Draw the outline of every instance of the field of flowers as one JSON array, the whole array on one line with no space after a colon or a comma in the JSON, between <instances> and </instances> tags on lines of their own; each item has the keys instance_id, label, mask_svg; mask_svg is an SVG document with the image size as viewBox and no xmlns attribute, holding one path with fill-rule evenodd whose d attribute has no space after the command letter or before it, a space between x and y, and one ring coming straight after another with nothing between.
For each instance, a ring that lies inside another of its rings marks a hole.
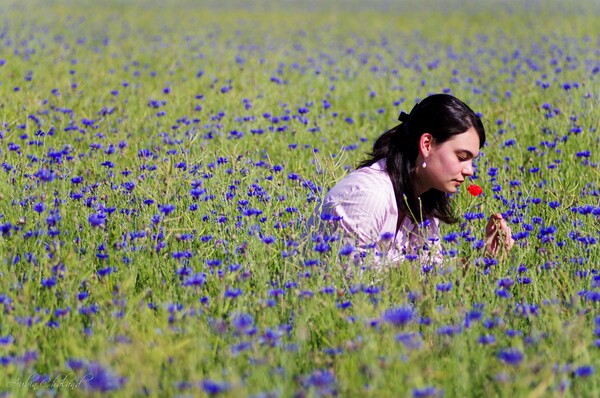
<instances>
[{"instance_id":1,"label":"field of flowers","mask_svg":"<svg viewBox=\"0 0 600 398\"><path fill-rule=\"evenodd\" d=\"M308 397L313 396L598 396L600 356L600 177L598 148L600 115L600 4L595 1L374 1L239 2L231 1L14 1L0 4L0 396L87 396L91 393L130 396ZM324 193L366 156L375 138L397 123L396 117L426 95L441 92L454 94L482 114L488 137L472 181L484 189L476 198L463 189L453 198L461 223L442 227L445 265L442 269L410 260L379 272L351 264L352 249L333 236L321 236L306 224ZM495 260L483 257L482 234L487 217L498 210L509 220L517 243L510 254Z\"/></svg>"}]
</instances>

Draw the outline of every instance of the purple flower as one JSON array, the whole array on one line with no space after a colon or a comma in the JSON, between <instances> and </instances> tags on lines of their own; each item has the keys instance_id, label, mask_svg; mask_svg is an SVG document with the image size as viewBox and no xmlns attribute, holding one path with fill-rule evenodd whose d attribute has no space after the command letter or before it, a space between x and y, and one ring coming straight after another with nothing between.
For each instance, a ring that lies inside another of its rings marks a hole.
<instances>
[{"instance_id":1,"label":"purple flower","mask_svg":"<svg viewBox=\"0 0 600 398\"><path fill-rule=\"evenodd\" d=\"M494 335L482 335L478 340L479 343L483 345L494 344L496 341L496 339Z\"/></svg>"},{"instance_id":2,"label":"purple flower","mask_svg":"<svg viewBox=\"0 0 600 398\"><path fill-rule=\"evenodd\" d=\"M276 238L272 236L267 236L262 238L263 243L267 244L271 244L275 242L276 240Z\"/></svg>"},{"instance_id":3,"label":"purple flower","mask_svg":"<svg viewBox=\"0 0 600 398\"><path fill-rule=\"evenodd\" d=\"M327 243L319 243L315 245L314 249L316 252L321 253L327 252L330 250L331 246Z\"/></svg>"},{"instance_id":4,"label":"purple flower","mask_svg":"<svg viewBox=\"0 0 600 398\"><path fill-rule=\"evenodd\" d=\"M237 331L244 331L250 328L254 325L254 320L252 315L251 314L247 314L243 313L245 314L239 314L234 317L231 322L232 326L234 326Z\"/></svg>"},{"instance_id":5,"label":"purple flower","mask_svg":"<svg viewBox=\"0 0 600 398\"><path fill-rule=\"evenodd\" d=\"M436 387L428 386L430 387L419 388L415 388L413 391L413 397L417 398L434 397L439 397L443 396L443 391L435 388Z\"/></svg>"},{"instance_id":6,"label":"purple flower","mask_svg":"<svg viewBox=\"0 0 600 398\"><path fill-rule=\"evenodd\" d=\"M411 332L406 333L397 334L395 340L403 344L406 348L413 349L417 349L422 347L423 342L419 333Z\"/></svg>"},{"instance_id":7,"label":"purple flower","mask_svg":"<svg viewBox=\"0 0 600 398\"><path fill-rule=\"evenodd\" d=\"M326 370L315 370L309 375L303 378L302 383L305 388L309 388L313 387L319 392L324 395L337 396L336 386L337 382L334 374Z\"/></svg>"},{"instance_id":8,"label":"purple flower","mask_svg":"<svg viewBox=\"0 0 600 398\"><path fill-rule=\"evenodd\" d=\"M402 307L393 308L386 310L383 315L383 320L395 326L404 326L413 320L415 313L413 308L409 306L400 306Z\"/></svg>"},{"instance_id":9,"label":"purple flower","mask_svg":"<svg viewBox=\"0 0 600 398\"><path fill-rule=\"evenodd\" d=\"M239 297L242 293L242 289L238 288L229 288L225 290L224 295L225 298L235 298Z\"/></svg>"},{"instance_id":10,"label":"purple flower","mask_svg":"<svg viewBox=\"0 0 600 398\"><path fill-rule=\"evenodd\" d=\"M583 378L591 376L595 371L594 367L590 365L585 365L577 368L572 372L574 377L581 377Z\"/></svg>"},{"instance_id":11,"label":"purple flower","mask_svg":"<svg viewBox=\"0 0 600 398\"><path fill-rule=\"evenodd\" d=\"M100 227L105 225L106 219L106 215L103 213L94 213L89 216L88 220L91 226L94 227Z\"/></svg>"},{"instance_id":12,"label":"purple flower","mask_svg":"<svg viewBox=\"0 0 600 398\"><path fill-rule=\"evenodd\" d=\"M11 334L6 336L0 336L0 345L8 345L13 343L14 341L14 339Z\"/></svg>"},{"instance_id":13,"label":"purple flower","mask_svg":"<svg viewBox=\"0 0 600 398\"><path fill-rule=\"evenodd\" d=\"M186 286L203 286L206 282L206 274L204 273L198 273L188 277L184 282L183 285Z\"/></svg>"},{"instance_id":14,"label":"purple flower","mask_svg":"<svg viewBox=\"0 0 600 398\"><path fill-rule=\"evenodd\" d=\"M87 390L105 392L117 390L121 388L126 383L126 378L117 376L109 369L104 367L98 363L93 362L86 366L87 368L86 374L81 379L83 387Z\"/></svg>"},{"instance_id":15,"label":"purple flower","mask_svg":"<svg viewBox=\"0 0 600 398\"><path fill-rule=\"evenodd\" d=\"M207 258L206 263L209 267L220 267L222 264L222 260L218 259L208 259Z\"/></svg>"},{"instance_id":16,"label":"purple flower","mask_svg":"<svg viewBox=\"0 0 600 398\"><path fill-rule=\"evenodd\" d=\"M51 277L51 278L44 279L41 281L41 285L46 288L51 288L55 286L57 282L55 277Z\"/></svg>"},{"instance_id":17,"label":"purple flower","mask_svg":"<svg viewBox=\"0 0 600 398\"><path fill-rule=\"evenodd\" d=\"M391 240L395 237L395 233L393 232L386 232L382 234L381 237L382 240L387 241Z\"/></svg>"},{"instance_id":18,"label":"purple flower","mask_svg":"<svg viewBox=\"0 0 600 398\"><path fill-rule=\"evenodd\" d=\"M451 290L453 285L454 284L450 281L446 283L440 283L436 285L436 290L440 292L447 292Z\"/></svg>"},{"instance_id":19,"label":"purple flower","mask_svg":"<svg viewBox=\"0 0 600 398\"><path fill-rule=\"evenodd\" d=\"M436 331L438 335L443 335L452 336L461 332L461 328L459 326L451 325L444 325L437 329L437 331Z\"/></svg>"},{"instance_id":20,"label":"purple flower","mask_svg":"<svg viewBox=\"0 0 600 398\"><path fill-rule=\"evenodd\" d=\"M159 211L166 215L167 215L171 213L175 210L176 206L174 206L176 205L167 204L159 206Z\"/></svg>"},{"instance_id":21,"label":"purple flower","mask_svg":"<svg viewBox=\"0 0 600 398\"><path fill-rule=\"evenodd\" d=\"M502 350L497 354L497 358L506 364L515 366L520 364L524 357L523 353L519 350L515 348L507 348Z\"/></svg>"},{"instance_id":22,"label":"purple flower","mask_svg":"<svg viewBox=\"0 0 600 398\"><path fill-rule=\"evenodd\" d=\"M71 358L66 361L67 366L73 370L76 371L84 369L86 365L86 361L74 358Z\"/></svg>"},{"instance_id":23,"label":"purple flower","mask_svg":"<svg viewBox=\"0 0 600 398\"><path fill-rule=\"evenodd\" d=\"M443 240L447 242L457 242L459 237L459 234L455 232L452 232L442 237Z\"/></svg>"},{"instance_id":24,"label":"purple flower","mask_svg":"<svg viewBox=\"0 0 600 398\"><path fill-rule=\"evenodd\" d=\"M229 390L230 386L228 383L220 383L213 381L209 379L206 379L201 382L202 389L209 395L215 395L226 391Z\"/></svg>"},{"instance_id":25,"label":"purple flower","mask_svg":"<svg viewBox=\"0 0 600 398\"><path fill-rule=\"evenodd\" d=\"M347 244L340 248L339 254L343 256L347 256L353 253L354 251L354 246L350 244Z\"/></svg>"},{"instance_id":26,"label":"purple flower","mask_svg":"<svg viewBox=\"0 0 600 398\"><path fill-rule=\"evenodd\" d=\"M113 267L108 267L104 268L97 271L98 274L101 278L112 273L117 269Z\"/></svg>"},{"instance_id":27,"label":"purple flower","mask_svg":"<svg viewBox=\"0 0 600 398\"><path fill-rule=\"evenodd\" d=\"M195 199L197 199L206 192L206 190L202 188L198 187L199 188L192 188L190 191L190 195Z\"/></svg>"},{"instance_id":28,"label":"purple flower","mask_svg":"<svg viewBox=\"0 0 600 398\"><path fill-rule=\"evenodd\" d=\"M271 289L268 291L268 295L271 296L276 296L274 297L280 296L285 294L285 290L281 289Z\"/></svg>"},{"instance_id":29,"label":"purple flower","mask_svg":"<svg viewBox=\"0 0 600 398\"><path fill-rule=\"evenodd\" d=\"M131 192L135 187L135 183L130 181L131 182L126 182L121 184L121 185L126 191Z\"/></svg>"},{"instance_id":30,"label":"purple flower","mask_svg":"<svg viewBox=\"0 0 600 398\"><path fill-rule=\"evenodd\" d=\"M35 175L40 181L45 182L50 182L54 180L55 178L55 172L44 168L37 171Z\"/></svg>"}]
</instances>

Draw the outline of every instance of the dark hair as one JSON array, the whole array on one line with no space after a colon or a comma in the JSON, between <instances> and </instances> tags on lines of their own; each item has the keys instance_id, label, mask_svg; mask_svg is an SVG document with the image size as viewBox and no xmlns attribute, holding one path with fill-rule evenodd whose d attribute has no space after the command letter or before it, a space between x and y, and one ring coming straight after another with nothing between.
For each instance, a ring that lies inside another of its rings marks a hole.
<instances>
[{"instance_id":1,"label":"dark hair","mask_svg":"<svg viewBox=\"0 0 600 398\"><path fill-rule=\"evenodd\" d=\"M414 175L420 137L425 133L431 133L434 143L439 144L449 140L452 136L466 132L469 128L474 127L478 134L481 148L485 142L485 130L479 117L464 103L451 95L443 94L433 94L415 105L409 114L402 112L399 118L403 123L382 134L375 142L369 158L360 163L358 167L368 167L382 159L386 159L386 169L392 183L399 212L420 223L425 219L435 217L446 223L454 223L458 221L452 210L448 195L436 189L431 189L422 194L420 198L416 196Z\"/></svg>"}]
</instances>

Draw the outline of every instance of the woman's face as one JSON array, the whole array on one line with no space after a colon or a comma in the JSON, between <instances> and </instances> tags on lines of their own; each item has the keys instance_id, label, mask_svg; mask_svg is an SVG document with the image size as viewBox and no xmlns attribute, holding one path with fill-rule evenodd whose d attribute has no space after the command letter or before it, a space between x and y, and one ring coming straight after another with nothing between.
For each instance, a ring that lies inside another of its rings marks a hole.
<instances>
[{"instance_id":1,"label":"woman's face","mask_svg":"<svg viewBox=\"0 0 600 398\"><path fill-rule=\"evenodd\" d=\"M479 155L479 138L477 132L473 126L463 133L455 135L443 143L431 145L426 161L426 168L422 168L419 162L420 173L419 178L424 192L433 188L446 193L455 193L460 185L464 182L466 178L473 175L473 159Z\"/></svg>"}]
</instances>

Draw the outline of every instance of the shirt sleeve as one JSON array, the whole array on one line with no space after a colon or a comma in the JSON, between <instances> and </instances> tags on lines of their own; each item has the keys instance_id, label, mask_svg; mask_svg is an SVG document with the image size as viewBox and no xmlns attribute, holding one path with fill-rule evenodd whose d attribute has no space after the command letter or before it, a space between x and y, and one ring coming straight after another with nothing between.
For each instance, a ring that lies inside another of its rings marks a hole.
<instances>
[{"instance_id":1,"label":"shirt sleeve","mask_svg":"<svg viewBox=\"0 0 600 398\"><path fill-rule=\"evenodd\" d=\"M372 248L374 244L378 242L385 219L388 215L386 198L382 194L371 189L353 189L348 192L326 199L323 204L322 213L326 218L330 218L334 229L341 229L346 237L354 238L356 245L360 248L365 249Z\"/></svg>"}]
</instances>

